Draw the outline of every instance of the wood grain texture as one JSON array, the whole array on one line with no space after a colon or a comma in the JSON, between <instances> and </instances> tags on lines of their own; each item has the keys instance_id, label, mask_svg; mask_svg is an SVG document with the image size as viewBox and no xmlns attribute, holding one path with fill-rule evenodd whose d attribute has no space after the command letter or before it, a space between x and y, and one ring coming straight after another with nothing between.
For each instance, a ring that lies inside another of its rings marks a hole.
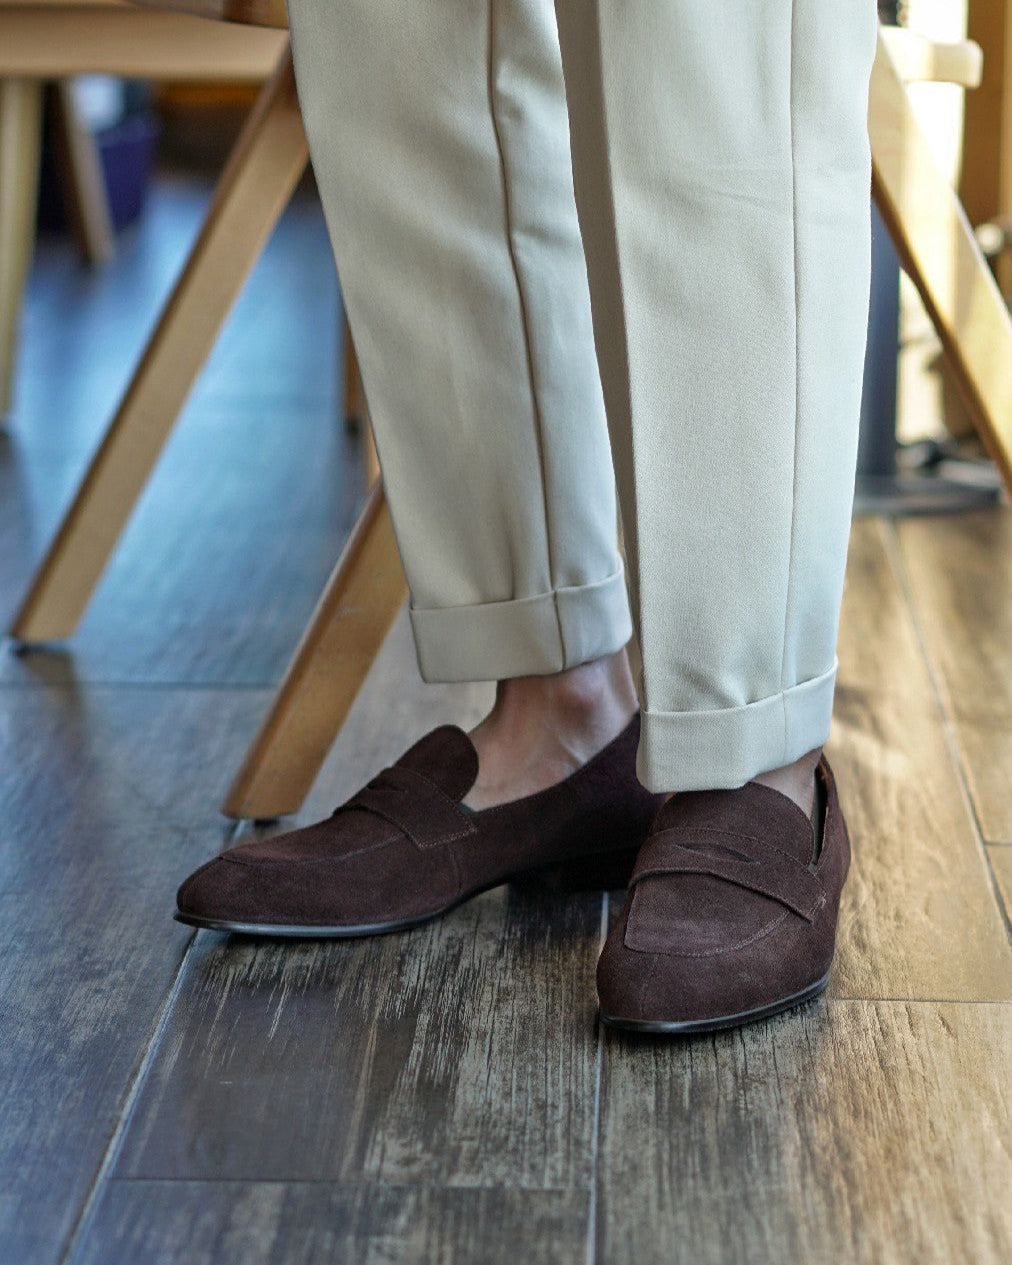
<instances>
[{"instance_id":1,"label":"wood grain texture","mask_svg":"<svg viewBox=\"0 0 1012 1265\"><path fill-rule=\"evenodd\" d=\"M201 933L188 961L179 997L136 1110L115 1175L124 1177L241 1180L367 1180L431 1185L587 1188L590 1170L595 1061L593 977L601 902L595 894L562 898L498 888L435 923L401 935L346 942L254 942Z\"/></svg>"},{"instance_id":2,"label":"wood grain texture","mask_svg":"<svg viewBox=\"0 0 1012 1265\"><path fill-rule=\"evenodd\" d=\"M15 658L0 654L0 680L23 683L58 680L268 685L278 681L352 523L362 495L362 442L334 422L336 385L333 340L340 313L334 272L319 204L301 195L292 203L258 266L138 506L70 649ZM101 282L84 286L70 248L50 248L39 261L27 310L20 405L11 432L0 441L0 620L6 624L54 530L102 425L102 401L114 398L145 315L155 313L204 208L201 191L175 183L160 187L139 240L130 239ZM50 372L54 356L69 368L64 375ZM223 791L233 770L222 770Z\"/></svg>"},{"instance_id":3,"label":"wood grain texture","mask_svg":"<svg viewBox=\"0 0 1012 1265\"><path fill-rule=\"evenodd\" d=\"M1012 11L1007 0L971 0L968 6L968 35L984 48L983 77L979 88L966 97L959 189L959 194L971 223L976 225L1012 214L1012 51ZM1007 249L995 262L998 279L1004 294L1012 293L1012 257Z\"/></svg>"},{"instance_id":4,"label":"wood grain texture","mask_svg":"<svg viewBox=\"0 0 1012 1265\"><path fill-rule=\"evenodd\" d=\"M904 80L920 82L932 81L952 83L975 90L981 83L984 59L980 46L971 41L938 42L899 26L882 26L880 33L895 66Z\"/></svg>"},{"instance_id":5,"label":"wood grain texture","mask_svg":"<svg viewBox=\"0 0 1012 1265\"><path fill-rule=\"evenodd\" d=\"M230 750L235 728L248 718L258 699L248 693L20 688L0 689L0 768L10 772L0 782L0 1061L0 1260L23 1263L57 1261L95 1175L189 936L171 921L172 891L185 874L224 843L224 828L213 812L215 782Z\"/></svg>"},{"instance_id":6,"label":"wood grain texture","mask_svg":"<svg viewBox=\"0 0 1012 1265\"><path fill-rule=\"evenodd\" d=\"M1010 1235L1007 1054L1012 1018L1009 1007L944 1005L935 1003L817 1002L788 1017L699 1041L606 1040L602 1093L597 1259L610 1265L751 1265L758 1262L866 1263L898 1262L998 1264L1007 1260Z\"/></svg>"},{"instance_id":7,"label":"wood grain texture","mask_svg":"<svg viewBox=\"0 0 1012 1265\"><path fill-rule=\"evenodd\" d=\"M422 682L418 672L407 608L400 612L332 749L297 820L307 822L327 816L379 770L393 763L414 741L440 724L452 723L469 730L491 709L495 691L493 683L464 683L434 684ZM264 832L244 824L236 838L254 837Z\"/></svg>"},{"instance_id":8,"label":"wood grain texture","mask_svg":"<svg viewBox=\"0 0 1012 1265\"><path fill-rule=\"evenodd\" d=\"M841 625L840 674L829 754L836 772L854 847L854 860L841 907L841 935L831 989L837 997L1000 1000L1012 996L1012 959L980 843L966 805L948 744L944 724L893 563L885 524L868 519L855 524Z\"/></svg>"},{"instance_id":9,"label":"wood grain texture","mask_svg":"<svg viewBox=\"0 0 1012 1265\"><path fill-rule=\"evenodd\" d=\"M120 239L116 260L97 278L83 278L73 248L64 240L47 238L36 260L24 313L18 405L10 430L18 452L33 461L74 458L83 466L97 445L205 216L209 199L206 183L182 175L158 176L141 221ZM207 445L222 427L250 428L250 444L267 443L264 428L284 430L302 414L332 424L337 407L338 367L334 349L341 312L335 270L319 201L312 193L296 193L245 286L200 375L172 438L191 427L202 428ZM294 452L304 437L294 435L289 448Z\"/></svg>"},{"instance_id":10,"label":"wood grain texture","mask_svg":"<svg viewBox=\"0 0 1012 1265\"><path fill-rule=\"evenodd\" d=\"M476 1265L510 1265L525 1256L543 1265L572 1265L584 1256L587 1198L578 1192L318 1184L134 1182L111 1182L86 1243L68 1265L128 1265L157 1260L160 1265L317 1265Z\"/></svg>"},{"instance_id":11,"label":"wood grain texture","mask_svg":"<svg viewBox=\"0 0 1012 1265\"><path fill-rule=\"evenodd\" d=\"M224 23L210 23L184 13L158 12L103 0L42 3L38 0L0 0L0 74L37 79L52 79L87 73L193 81L261 81L269 77L288 38L282 31Z\"/></svg>"},{"instance_id":12,"label":"wood grain texture","mask_svg":"<svg viewBox=\"0 0 1012 1265\"><path fill-rule=\"evenodd\" d=\"M1012 507L1004 506L994 510L933 520L902 520L897 526L900 548L920 625L938 681L947 714L951 717L973 803L985 840L1012 843L1012 576Z\"/></svg>"},{"instance_id":13,"label":"wood grain texture","mask_svg":"<svg viewBox=\"0 0 1012 1265\"><path fill-rule=\"evenodd\" d=\"M284 0L132 0L133 3L152 8L190 13L200 17L215 20L283 28L287 28L288 20Z\"/></svg>"},{"instance_id":14,"label":"wood grain texture","mask_svg":"<svg viewBox=\"0 0 1012 1265\"><path fill-rule=\"evenodd\" d=\"M318 408L307 415L269 408L266 421L231 406L205 413L172 444L158 476L145 492L71 648L39 647L19 657L0 656L0 682L59 681L73 672L78 679L109 682L230 684L261 687L278 681L354 518L361 493L360 446ZM33 553L8 552L3 599L13 605L55 505L44 501L37 520L26 519L24 501L13 527ZM64 461L31 463L32 492L71 493L76 464ZM0 476L10 486L26 472L24 465Z\"/></svg>"}]
</instances>

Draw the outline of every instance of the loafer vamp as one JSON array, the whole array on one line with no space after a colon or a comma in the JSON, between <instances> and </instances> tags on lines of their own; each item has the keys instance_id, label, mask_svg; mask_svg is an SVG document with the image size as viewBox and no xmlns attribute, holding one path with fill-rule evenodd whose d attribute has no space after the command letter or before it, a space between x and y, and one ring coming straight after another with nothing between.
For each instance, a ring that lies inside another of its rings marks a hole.
<instances>
[{"instance_id":1,"label":"loafer vamp","mask_svg":"<svg viewBox=\"0 0 1012 1265\"><path fill-rule=\"evenodd\" d=\"M813 836L809 822L795 805L776 792L752 783L738 791L694 796L679 810L676 796L662 812L640 854L629 893L599 960L598 987L602 1012L611 1020L649 1028L716 1027L757 1014L770 1013L821 986L832 964L839 899L849 860L849 845L828 765L821 766L828 789L822 846L817 865L811 863Z\"/></svg>"},{"instance_id":2,"label":"loafer vamp","mask_svg":"<svg viewBox=\"0 0 1012 1265\"><path fill-rule=\"evenodd\" d=\"M788 912L778 902L758 894L745 891L717 878L701 875L680 875L645 879L636 886L631 898L623 941L626 948L633 951L694 958L725 955L743 949L782 924Z\"/></svg>"},{"instance_id":3,"label":"loafer vamp","mask_svg":"<svg viewBox=\"0 0 1012 1265\"><path fill-rule=\"evenodd\" d=\"M459 886L452 855L445 850L423 852L402 836L368 844L348 836L337 846L311 847L311 840L288 840L275 855L236 856L253 851L253 844L235 849L198 870L180 889L176 900L180 913L210 920L269 926L315 926L350 927L410 919L454 902Z\"/></svg>"},{"instance_id":4,"label":"loafer vamp","mask_svg":"<svg viewBox=\"0 0 1012 1265\"><path fill-rule=\"evenodd\" d=\"M250 866L337 863L393 842L403 836L397 828L377 817L363 812L347 811L326 820L295 830L241 844L224 854L232 863Z\"/></svg>"}]
</instances>

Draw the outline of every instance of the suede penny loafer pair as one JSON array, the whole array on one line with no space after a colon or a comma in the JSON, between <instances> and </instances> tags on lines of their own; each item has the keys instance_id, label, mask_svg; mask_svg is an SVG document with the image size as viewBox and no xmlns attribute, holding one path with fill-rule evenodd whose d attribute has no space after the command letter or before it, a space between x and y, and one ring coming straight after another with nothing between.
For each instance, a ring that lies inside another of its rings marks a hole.
<instances>
[{"instance_id":1,"label":"suede penny loafer pair","mask_svg":"<svg viewBox=\"0 0 1012 1265\"><path fill-rule=\"evenodd\" d=\"M440 727L419 741L392 767L380 773L328 819L308 827L233 848L193 873L178 890L176 918L191 925L248 934L307 937L354 937L406 929L440 915L485 890L508 881L530 878L569 887L624 887L661 801L642 787L634 774L640 722L637 714L622 733L579 770L546 791L488 809L471 811L461 805L478 776L478 757L470 738L455 726Z\"/></svg>"},{"instance_id":2,"label":"suede penny loafer pair","mask_svg":"<svg viewBox=\"0 0 1012 1265\"><path fill-rule=\"evenodd\" d=\"M639 717L581 769L548 790L493 808L473 812L461 806L478 773L478 756L468 736L451 725L433 731L322 823L234 848L199 869L179 888L177 919L190 925L247 934L301 937L355 937L402 930L436 917L483 891L505 882L527 879L570 888L628 887L627 897L599 958L598 987L602 1018L611 1025L639 1032L682 1034L711 1031L763 1018L814 997L825 987L833 955L839 899L849 863L849 843L831 771L824 759L816 772L816 810L811 821L788 797L755 782L734 790L679 793L667 801L644 790L634 774Z\"/></svg>"}]
</instances>

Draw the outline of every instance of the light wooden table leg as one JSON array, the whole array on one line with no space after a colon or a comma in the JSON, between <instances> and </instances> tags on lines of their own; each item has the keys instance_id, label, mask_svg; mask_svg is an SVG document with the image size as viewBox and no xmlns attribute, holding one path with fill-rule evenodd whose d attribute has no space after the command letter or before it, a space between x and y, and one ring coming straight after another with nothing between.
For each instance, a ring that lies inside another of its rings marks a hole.
<instances>
[{"instance_id":1,"label":"light wooden table leg","mask_svg":"<svg viewBox=\"0 0 1012 1265\"><path fill-rule=\"evenodd\" d=\"M29 642L64 638L73 632L128 517L157 460L180 409L237 294L283 210L309 158L297 100L290 54L286 52L272 80L265 86L224 171L195 247L156 327L132 381L11 629L13 637Z\"/></svg>"},{"instance_id":2,"label":"light wooden table leg","mask_svg":"<svg viewBox=\"0 0 1012 1265\"><path fill-rule=\"evenodd\" d=\"M881 38L871 80L869 119L875 198L900 254L925 303L981 439L1000 470L1007 487L1012 491L1012 321L952 186L936 164L911 107L904 85Z\"/></svg>"},{"instance_id":3,"label":"light wooden table leg","mask_svg":"<svg viewBox=\"0 0 1012 1265\"><path fill-rule=\"evenodd\" d=\"M41 113L43 85L39 80L23 78L0 78L0 420L8 414L11 406L20 309L33 253L42 119Z\"/></svg>"},{"instance_id":4,"label":"light wooden table leg","mask_svg":"<svg viewBox=\"0 0 1012 1265\"><path fill-rule=\"evenodd\" d=\"M115 253L115 240L101 160L95 139L81 118L75 101L71 80L62 79L53 84L52 115L58 140L58 155L72 230L84 259L93 266L100 266L111 261Z\"/></svg>"},{"instance_id":5,"label":"light wooden table leg","mask_svg":"<svg viewBox=\"0 0 1012 1265\"><path fill-rule=\"evenodd\" d=\"M310 621L266 717L221 808L226 815L241 818L270 818L296 812L307 794L408 592L380 480L372 486L364 509Z\"/></svg>"}]
</instances>

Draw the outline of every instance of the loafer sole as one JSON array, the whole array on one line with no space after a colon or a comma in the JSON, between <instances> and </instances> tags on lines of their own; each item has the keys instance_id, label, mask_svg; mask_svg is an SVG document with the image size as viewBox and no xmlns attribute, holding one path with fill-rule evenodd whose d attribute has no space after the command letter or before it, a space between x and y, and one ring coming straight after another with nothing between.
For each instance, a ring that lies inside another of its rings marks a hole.
<instances>
[{"instance_id":1,"label":"loafer sole","mask_svg":"<svg viewBox=\"0 0 1012 1265\"><path fill-rule=\"evenodd\" d=\"M464 903L470 896L461 901L415 919L353 926L341 926L285 924L261 924L208 918L176 912L173 916L176 922L197 928L265 938L306 939L352 939L407 930L438 918Z\"/></svg>"},{"instance_id":2,"label":"loafer sole","mask_svg":"<svg viewBox=\"0 0 1012 1265\"><path fill-rule=\"evenodd\" d=\"M800 991L766 1005L742 1012L710 1018L680 1021L629 1019L600 1012L600 1018L607 1026L635 1033L669 1035L693 1035L723 1030L762 1020L796 1007L819 996L827 987L829 976L828 971L820 980Z\"/></svg>"}]
</instances>

